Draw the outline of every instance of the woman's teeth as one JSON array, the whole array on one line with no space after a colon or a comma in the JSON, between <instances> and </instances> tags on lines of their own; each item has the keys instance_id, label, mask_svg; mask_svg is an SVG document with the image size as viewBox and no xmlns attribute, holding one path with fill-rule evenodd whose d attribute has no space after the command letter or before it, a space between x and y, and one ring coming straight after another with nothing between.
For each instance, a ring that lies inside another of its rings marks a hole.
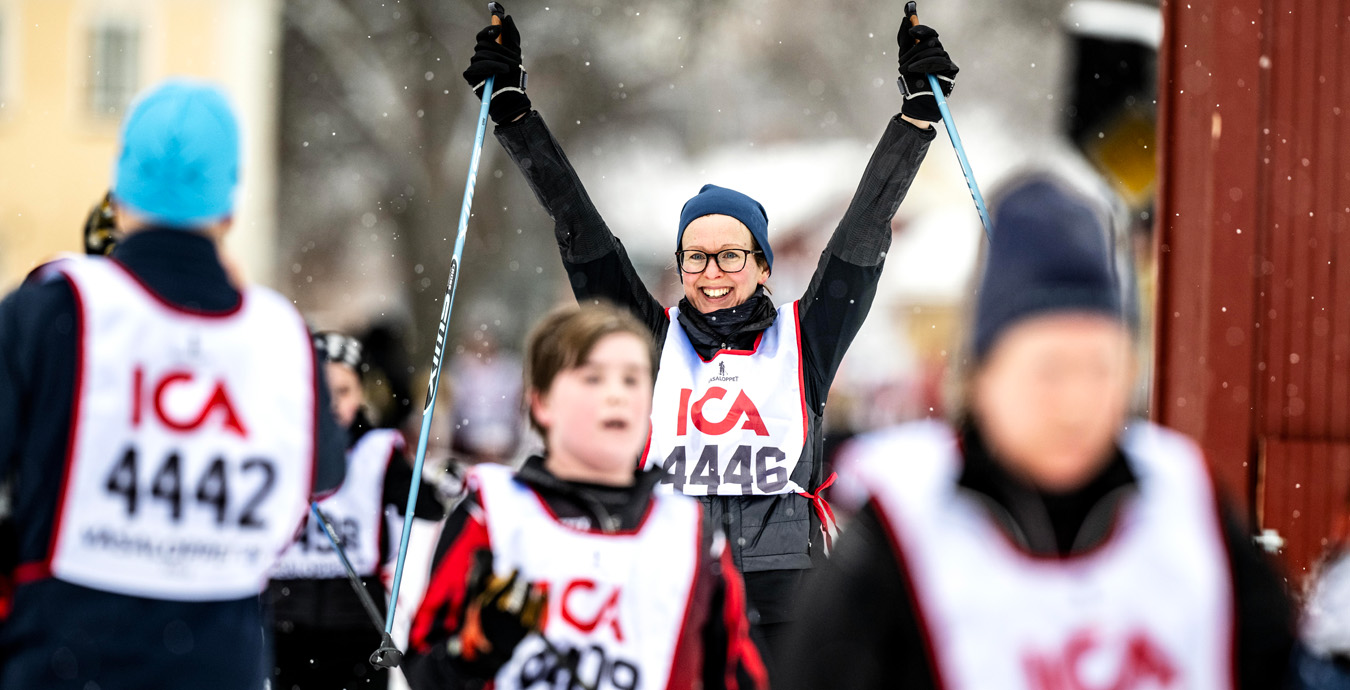
<instances>
[{"instance_id":1,"label":"woman's teeth","mask_svg":"<svg viewBox=\"0 0 1350 690\"><path fill-rule=\"evenodd\" d=\"M703 288L702 291L705 295L711 298L719 298L729 293L732 288L726 287L720 288Z\"/></svg>"}]
</instances>

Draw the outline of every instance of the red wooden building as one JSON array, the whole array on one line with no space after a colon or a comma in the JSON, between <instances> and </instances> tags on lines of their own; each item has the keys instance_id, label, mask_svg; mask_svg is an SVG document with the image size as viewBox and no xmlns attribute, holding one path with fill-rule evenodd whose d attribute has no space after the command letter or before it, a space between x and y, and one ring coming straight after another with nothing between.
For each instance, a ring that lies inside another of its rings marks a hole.
<instances>
[{"instance_id":1,"label":"red wooden building","mask_svg":"<svg viewBox=\"0 0 1350 690\"><path fill-rule=\"evenodd\" d=\"M1160 175L1156 227L1159 289L1153 414L1159 421L1198 438L1226 491L1249 507L1256 526L1277 531L1287 541L1282 557L1292 576L1300 577L1332 534L1335 520L1350 506L1350 0L1164 0L1161 5L1165 28L1160 63L1159 141Z\"/></svg>"}]
</instances>

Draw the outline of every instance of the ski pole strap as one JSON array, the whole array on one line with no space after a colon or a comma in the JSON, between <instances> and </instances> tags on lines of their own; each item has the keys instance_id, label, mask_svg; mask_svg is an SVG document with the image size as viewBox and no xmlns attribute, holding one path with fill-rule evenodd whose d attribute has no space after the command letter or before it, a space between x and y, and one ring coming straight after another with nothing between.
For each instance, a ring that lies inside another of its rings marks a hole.
<instances>
[{"instance_id":1,"label":"ski pole strap","mask_svg":"<svg viewBox=\"0 0 1350 690\"><path fill-rule=\"evenodd\" d=\"M802 496L811 500L821 524L821 530L824 536L825 550L826 555L829 555L833 547L833 541L838 533L838 526L834 511L828 502L823 497L823 491L833 485L837 478L837 472L833 472L812 492L797 492Z\"/></svg>"}]
</instances>

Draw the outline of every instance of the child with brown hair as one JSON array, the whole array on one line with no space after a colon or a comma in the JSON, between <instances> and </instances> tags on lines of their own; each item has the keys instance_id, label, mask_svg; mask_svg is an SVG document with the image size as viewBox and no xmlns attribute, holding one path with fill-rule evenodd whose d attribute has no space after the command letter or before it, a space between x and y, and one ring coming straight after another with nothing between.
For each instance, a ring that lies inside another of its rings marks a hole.
<instances>
[{"instance_id":1,"label":"child with brown hair","mask_svg":"<svg viewBox=\"0 0 1350 690\"><path fill-rule=\"evenodd\" d=\"M498 466L476 466L469 478L470 495L451 515L436 551L431 581L413 625L405 671L414 688L494 688L578 687L632 690L651 688L764 688L764 665L748 636L743 587L721 532L707 523L697 502L681 496L653 494L660 473L636 468L648 434L655 353L649 332L629 314L607 305L564 309L542 320L530 337L527 350L526 396L531 424L545 438L545 454L528 458L518 471Z\"/></svg>"}]
</instances>

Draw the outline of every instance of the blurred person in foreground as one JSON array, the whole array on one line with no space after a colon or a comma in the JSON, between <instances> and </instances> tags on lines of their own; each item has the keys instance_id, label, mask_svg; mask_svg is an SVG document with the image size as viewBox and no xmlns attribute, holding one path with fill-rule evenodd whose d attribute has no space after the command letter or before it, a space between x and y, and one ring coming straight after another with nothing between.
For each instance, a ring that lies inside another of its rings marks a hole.
<instances>
[{"instance_id":1,"label":"blurred person in foreground","mask_svg":"<svg viewBox=\"0 0 1350 690\"><path fill-rule=\"evenodd\" d=\"M932 73L949 94L959 71L931 27L905 25L898 31L900 110L886 125L849 206L820 257L815 273L802 297L775 307L766 284L774 268L768 214L761 204L742 192L708 184L686 202L679 217L673 252L684 295L677 306L665 308L643 284L625 250L592 203L567 157L524 91L520 32L509 15L502 25L483 29L464 79L478 90L488 75L496 78L490 108L498 139L555 223L555 237L577 301L609 300L633 312L655 338L662 355L654 389L651 442L644 453L643 466L664 469L663 490L698 496L716 524L727 531L734 564L744 573L754 633L767 657L773 655L795 614L802 575L827 555L834 530L832 512L822 494L833 480L824 473L822 418L830 385L872 305L892 238L891 222L924 160L940 116L927 76Z\"/></svg>"},{"instance_id":2,"label":"blurred person in foreground","mask_svg":"<svg viewBox=\"0 0 1350 690\"><path fill-rule=\"evenodd\" d=\"M273 572L268 594L274 621L275 659L272 690L353 690L357 688L384 689L390 675L373 667L368 660L382 640L357 595L353 592L344 567L318 520L308 513L295 541L288 547ZM380 575L381 568L398 549L401 521L414 477L403 436L397 429L373 428L366 413L363 380L364 362L362 342L350 336L335 332L315 333L314 346L324 366L335 418L347 435L347 478L339 490L319 501L319 508L333 527L344 553L383 617L387 607L388 593ZM437 522L445 516L434 486L422 481L413 516Z\"/></svg>"},{"instance_id":3,"label":"blurred person in foreground","mask_svg":"<svg viewBox=\"0 0 1350 690\"><path fill-rule=\"evenodd\" d=\"M655 354L648 331L629 314L611 306L572 307L546 317L535 329L528 343L526 393L531 424L545 438L545 454L528 458L519 470L484 463L470 470L468 498L451 514L436 550L431 581L413 624L405 672L417 690L560 688L753 690L766 688L764 667L749 637L741 578L734 568L724 534L707 520L697 502L685 497L653 492L661 473L635 468L634 459L646 440Z\"/></svg>"},{"instance_id":4,"label":"blurred person in foreground","mask_svg":"<svg viewBox=\"0 0 1350 690\"><path fill-rule=\"evenodd\" d=\"M0 628L0 689L89 690L264 687L270 664L259 597L272 564L298 527L311 497L338 487L344 475L342 438L329 410L328 393L305 324L288 299L262 287L239 287L223 266L217 245L230 228L239 171L239 128L222 91L190 80L168 80L135 100L123 125L111 198L122 235L109 256L68 256L40 267L0 304L0 476L11 484L16 548L12 610Z\"/></svg>"},{"instance_id":5,"label":"blurred person in foreground","mask_svg":"<svg viewBox=\"0 0 1350 690\"><path fill-rule=\"evenodd\" d=\"M934 421L917 423L861 437L840 462L841 492L861 509L804 598L804 612L779 677L786 688L912 688L1054 690L1077 688L1160 688L1269 690L1282 687L1293 641L1291 607L1278 577L1218 495L1199 448L1177 433L1126 416L1134 373L1131 333L1100 212L1053 179L1035 176L1012 187L996 210L988 256L977 299L965 414L955 429Z\"/></svg>"}]
</instances>

